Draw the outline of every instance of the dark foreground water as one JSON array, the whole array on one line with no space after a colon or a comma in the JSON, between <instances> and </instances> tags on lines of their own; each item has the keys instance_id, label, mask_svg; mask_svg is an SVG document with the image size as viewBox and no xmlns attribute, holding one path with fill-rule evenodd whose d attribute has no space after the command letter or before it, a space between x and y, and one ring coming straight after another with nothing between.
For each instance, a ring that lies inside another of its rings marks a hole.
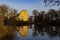
<instances>
[{"instance_id":1,"label":"dark foreground water","mask_svg":"<svg viewBox=\"0 0 60 40\"><path fill-rule=\"evenodd\" d=\"M25 26L21 26L16 28L17 30L16 29L14 37L12 37L12 40L60 40L60 26L51 26L47 25L47 26L42 25L38 25L34 24L36 25L31 25L27 26L29 25Z\"/></svg>"}]
</instances>

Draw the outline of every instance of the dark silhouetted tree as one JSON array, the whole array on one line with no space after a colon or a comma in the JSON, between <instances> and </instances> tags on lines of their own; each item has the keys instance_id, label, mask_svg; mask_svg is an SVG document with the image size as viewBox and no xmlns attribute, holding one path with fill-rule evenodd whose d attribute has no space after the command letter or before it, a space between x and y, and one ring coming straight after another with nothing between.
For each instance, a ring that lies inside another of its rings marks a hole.
<instances>
[{"instance_id":1,"label":"dark silhouetted tree","mask_svg":"<svg viewBox=\"0 0 60 40\"><path fill-rule=\"evenodd\" d=\"M32 12L34 16L34 21L36 24L38 17L38 13L40 13L36 10L32 10L34 11Z\"/></svg>"},{"instance_id":2,"label":"dark silhouetted tree","mask_svg":"<svg viewBox=\"0 0 60 40\"><path fill-rule=\"evenodd\" d=\"M48 12L48 16L49 16L51 21L55 20L57 17L58 16L56 11L54 9L50 9Z\"/></svg>"},{"instance_id":3,"label":"dark silhouetted tree","mask_svg":"<svg viewBox=\"0 0 60 40\"><path fill-rule=\"evenodd\" d=\"M60 4L60 0L41 0L44 1L45 5L48 6L50 4L59 6Z\"/></svg>"}]
</instances>

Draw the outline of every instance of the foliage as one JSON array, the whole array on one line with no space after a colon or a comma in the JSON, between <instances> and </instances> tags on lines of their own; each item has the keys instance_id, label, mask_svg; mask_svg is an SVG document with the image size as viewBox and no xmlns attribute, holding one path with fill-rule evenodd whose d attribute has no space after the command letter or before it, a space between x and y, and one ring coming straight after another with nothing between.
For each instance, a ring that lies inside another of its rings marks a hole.
<instances>
[{"instance_id":1,"label":"foliage","mask_svg":"<svg viewBox=\"0 0 60 40\"><path fill-rule=\"evenodd\" d=\"M0 5L0 12L3 14L5 14L8 10L9 7L5 5Z\"/></svg>"},{"instance_id":2,"label":"foliage","mask_svg":"<svg viewBox=\"0 0 60 40\"><path fill-rule=\"evenodd\" d=\"M37 12L35 12L35 15L38 15L36 16L34 16L34 21L33 19L34 23L38 24L42 23L43 24L47 24L45 23L50 24L51 23L52 24L53 22L54 26L56 24L60 25L58 24L60 21L59 22L60 18L60 11L59 10L49 9L47 12L43 11L38 12L38 14L39 15L36 14ZM33 13L34 13L34 12L33 12Z\"/></svg>"}]
</instances>

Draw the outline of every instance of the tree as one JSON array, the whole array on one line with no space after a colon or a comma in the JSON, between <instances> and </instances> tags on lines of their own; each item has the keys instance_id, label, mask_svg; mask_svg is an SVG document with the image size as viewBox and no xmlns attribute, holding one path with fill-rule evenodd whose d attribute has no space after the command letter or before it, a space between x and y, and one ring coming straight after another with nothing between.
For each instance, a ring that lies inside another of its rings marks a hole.
<instances>
[{"instance_id":1,"label":"tree","mask_svg":"<svg viewBox=\"0 0 60 40\"><path fill-rule=\"evenodd\" d=\"M53 20L56 19L58 17L57 13L54 9L50 9L47 13L48 13L48 15L52 21Z\"/></svg>"},{"instance_id":2,"label":"tree","mask_svg":"<svg viewBox=\"0 0 60 40\"><path fill-rule=\"evenodd\" d=\"M39 21L42 22L44 17L45 11L41 11L38 16Z\"/></svg>"},{"instance_id":3,"label":"tree","mask_svg":"<svg viewBox=\"0 0 60 40\"><path fill-rule=\"evenodd\" d=\"M60 0L43 0L46 6L48 6L50 4L59 6L60 4Z\"/></svg>"},{"instance_id":4,"label":"tree","mask_svg":"<svg viewBox=\"0 0 60 40\"><path fill-rule=\"evenodd\" d=\"M4 17L4 15L8 10L9 7L5 5L0 5L0 11L3 15Z\"/></svg>"},{"instance_id":5,"label":"tree","mask_svg":"<svg viewBox=\"0 0 60 40\"><path fill-rule=\"evenodd\" d=\"M32 12L34 16L34 21L36 24L38 17L38 13L40 13L36 10L32 10L34 11Z\"/></svg>"},{"instance_id":6,"label":"tree","mask_svg":"<svg viewBox=\"0 0 60 40\"><path fill-rule=\"evenodd\" d=\"M14 15L15 17L17 14L17 10L15 9L13 9Z\"/></svg>"},{"instance_id":7,"label":"tree","mask_svg":"<svg viewBox=\"0 0 60 40\"><path fill-rule=\"evenodd\" d=\"M9 27L4 25L4 20L5 14L9 9L9 7L3 4L4 5L0 5L0 38L2 38L9 35L13 35L14 30L13 27ZM7 34L7 35L6 36L6 34Z\"/></svg>"},{"instance_id":8,"label":"tree","mask_svg":"<svg viewBox=\"0 0 60 40\"><path fill-rule=\"evenodd\" d=\"M40 13L42 18L43 18L45 11L41 11Z\"/></svg>"},{"instance_id":9,"label":"tree","mask_svg":"<svg viewBox=\"0 0 60 40\"><path fill-rule=\"evenodd\" d=\"M37 10L33 10L33 12L32 12L34 16L37 16L39 12Z\"/></svg>"},{"instance_id":10,"label":"tree","mask_svg":"<svg viewBox=\"0 0 60 40\"><path fill-rule=\"evenodd\" d=\"M60 10L57 10L58 17L60 18Z\"/></svg>"},{"instance_id":11,"label":"tree","mask_svg":"<svg viewBox=\"0 0 60 40\"><path fill-rule=\"evenodd\" d=\"M49 20L48 15L46 13L44 16L44 21L48 22Z\"/></svg>"},{"instance_id":12,"label":"tree","mask_svg":"<svg viewBox=\"0 0 60 40\"><path fill-rule=\"evenodd\" d=\"M4 17L6 12L7 12L9 7L3 4L4 5L0 5L0 11L1 17L0 15L1 20L1 24L3 24Z\"/></svg>"}]
</instances>

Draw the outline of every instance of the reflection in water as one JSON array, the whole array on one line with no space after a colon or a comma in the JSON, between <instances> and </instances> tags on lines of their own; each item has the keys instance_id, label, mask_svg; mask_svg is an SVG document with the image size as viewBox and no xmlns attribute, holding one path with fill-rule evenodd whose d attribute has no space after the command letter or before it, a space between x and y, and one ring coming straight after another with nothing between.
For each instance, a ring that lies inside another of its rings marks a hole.
<instances>
[{"instance_id":1,"label":"reflection in water","mask_svg":"<svg viewBox=\"0 0 60 40\"><path fill-rule=\"evenodd\" d=\"M40 35L44 35L44 32L50 36L48 37L52 37L50 38L57 36L59 36L60 38L60 27L58 26L53 26L47 25L49 26L39 25L35 24L34 27L33 33L34 31L33 36L40 34Z\"/></svg>"},{"instance_id":2,"label":"reflection in water","mask_svg":"<svg viewBox=\"0 0 60 40\"><path fill-rule=\"evenodd\" d=\"M21 37L17 39L22 40L20 39L25 40L60 40L60 27L58 26L53 26L49 25L45 26L43 25L36 24L32 25L26 26L21 26L18 28L19 32L20 35L22 35L17 37ZM24 37L26 38L21 38ZM28 34L28 32L29 32L29 33Z\"/></svg>"},{"instance_id":3,"label":"reflection in water","mask_svg":"<svg viewBox=\"0 0 60 40\"><path fill-rule=\"evenodd\" d=\"M19 28L17 28L19 31L18 31L19 33L18 34L20 34L20 36L18 36L18 37L20 37L20 38L18 38L18 40L22 39L22 40L28 40L31 39L31 40L60 40L60 27L59 26L51 26L51 25L44 26L44 25L34 24L34 25L29 25L29 26L21 26ZM25 38L21 38L21 37L25 37ZM28 33L29 32L29 33ZM17 37L17 36L16 36Z\"/></svg>"},{"instance_id":4,"label":"reflection in water","mask_svg":"<svg viewBox=\"0 0 60 40\"><path fill-rule=\"evenodd\" d=\"M18 29L19 32L22 37L26 37L28 34L28 26L20 26Z\"/></svg>"},{"instance_id":5,"label":"reflection in water","mask_svg":"<svg viewBox=\"0 0 60 40\"><path fill-rule=\"evenodd\" d=\"M33 25L29 25L29 26L28 25L25 25L25 26L19 26L19 27L16 27L17 30L15 30L14 36L8 36L8 38L7 37L5 37L6 40L60 40L60 26L51 26L51 25L44 26L45 25L33 24ZM17 30L19 30L17 31ZM7 39L6 38L7 38Z\"/></svg>"},{"instance_id":6,"label":"reflection in water","mask_svg":"<svg viewBox=\"0 0 60 40\"><path fill-rule=\"evenodd\" d=\"M3 25L1 26L0 24L0 40L12 40L13 34L14 34L14 30L12 26L7 26Z\"/></svg>"}]
</instances>

